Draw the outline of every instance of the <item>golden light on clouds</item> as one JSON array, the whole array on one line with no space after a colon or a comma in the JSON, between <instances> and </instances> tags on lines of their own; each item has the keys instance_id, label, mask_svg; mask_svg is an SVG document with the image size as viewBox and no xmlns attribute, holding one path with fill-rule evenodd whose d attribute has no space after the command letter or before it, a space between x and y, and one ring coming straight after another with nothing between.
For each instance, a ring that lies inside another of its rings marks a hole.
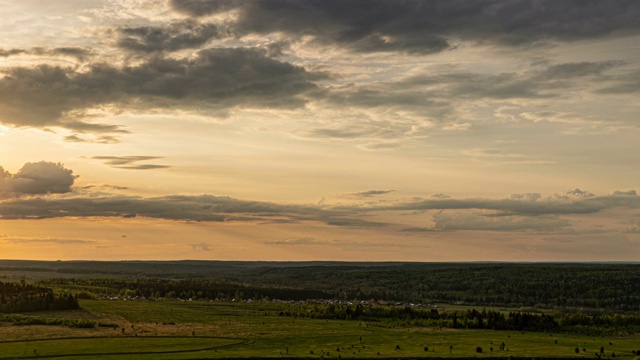
<instances>
[{"instance_id":1,"label":"golden light on clouds","mask_svg":"<svg viewBox=\"0 0 640 360\"><path fill-rule=\"evenodd\" d=\"M574 3L565 1L454 3L446 1L371 1L364 10L355 1L297 3L189 1L117 1L93 0L46 4L36 1L11 2L1 7L0 82L0 252L6 258L69 259L406 260L416 261L461 260L628 260L640 257L637 189L640 170L637 159L640 74L638 7L633 1Z\"/></svg>"}]
</instances>

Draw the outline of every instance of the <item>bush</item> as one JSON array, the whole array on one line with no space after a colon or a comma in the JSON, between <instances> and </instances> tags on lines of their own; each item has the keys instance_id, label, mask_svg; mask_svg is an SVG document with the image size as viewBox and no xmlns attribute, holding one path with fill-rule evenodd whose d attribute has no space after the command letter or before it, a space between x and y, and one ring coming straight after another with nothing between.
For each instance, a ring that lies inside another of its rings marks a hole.
<instances>
[{"instance_id":1,"label":"bush","mask_svg":"<svg viewBox=\"0 0 640 360\"><path fill-rule=\"evenodd\" d=\"M483 349L479 346L477 347L476 348L476 352L478 353L482 353L483 351Z\"/></svg>"},{"instance_id":2,"label":"bush","mask_svg":"<svg viewBox=\"0 0 640 360\"><path fill-rule=\"evenodd\" d=\"M88 292L84 291L78 293L76 293L75 298L78 299L83 299L92 300L94 299L94 295Z\"/></svg>"},{"instance_id":3,"label":"bush","mask_svg":"<svg viewBox=\"0 0 640 360\"><path fill-rule=\"evenodd\" d=\"M115 329L119 328L119 325L114 323L98 323L97 326L100 327L109 327Z\"/></svg>"},{"instance_id":4,"label":"bush","mask_svg":"<svg viewBox=\"0 0 640 360\"><path fill-rule=\"evenodd\" d=\"M72 328L95 328L96 326L96 322L86 319L78 319L78 320L71 322L68 326Z\"/></svg>"}]
</instances>

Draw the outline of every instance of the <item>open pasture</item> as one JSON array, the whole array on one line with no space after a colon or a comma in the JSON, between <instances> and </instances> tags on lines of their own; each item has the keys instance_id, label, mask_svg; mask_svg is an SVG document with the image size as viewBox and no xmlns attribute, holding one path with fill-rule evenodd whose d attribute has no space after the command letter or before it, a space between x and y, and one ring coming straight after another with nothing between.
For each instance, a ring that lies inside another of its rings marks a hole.
<instances>
[{"instance_id":1,"label":"open pasture","mask_svg":"<svg viewBox=\"0 0 640 360\"><path fill-rule=\"evenodd\" d=\"M386 326L358 321L309 319L278 316L285 304L255 302L251 303L210 302L86 300L81 302L82 310L35 313L31 316L78 319L85 318L105 324L114 324L118 327L99 327L88 329L75 329L59 326L15 326L7 324L0 325L0 359L27 358L126 359L134 355L138 359L263 358L404 358L428 357L433 358L491 358L495 357L534 358L592 358L604 348L604 358L614 359L634 359L632 351L640 349L640 336L606 338L559 334L508 331L439 329L398 326Z\"/></svg>"}]
</instances>

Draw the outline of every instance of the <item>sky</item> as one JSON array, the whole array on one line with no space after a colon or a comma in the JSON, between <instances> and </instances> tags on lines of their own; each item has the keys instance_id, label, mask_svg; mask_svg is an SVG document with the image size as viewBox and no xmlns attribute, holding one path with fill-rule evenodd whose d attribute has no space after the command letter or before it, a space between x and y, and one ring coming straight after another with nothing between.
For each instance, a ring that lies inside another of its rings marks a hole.
<instances>
[{"instance_id":1,"label":"sky","mask_svg":"<svg viewBox=\"0 0 640 360\"><path fill-rule=\"evenodd\" d=\"M166 260L513 261L637 261L640 257L640 24L640 2L633 0L479 0L475 1L363 0L68 0L61 3L41 0L0 1L0 207L0 259Z\"/></svg>"}]
</instances>

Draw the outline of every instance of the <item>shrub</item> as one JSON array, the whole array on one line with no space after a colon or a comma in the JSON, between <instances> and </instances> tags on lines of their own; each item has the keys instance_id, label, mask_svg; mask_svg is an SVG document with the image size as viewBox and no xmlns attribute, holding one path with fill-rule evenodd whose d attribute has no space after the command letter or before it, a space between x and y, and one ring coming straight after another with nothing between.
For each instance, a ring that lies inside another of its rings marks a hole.
<instances>
[{"instance_id":1,"label":"shrub","mask_svg":"<svg viewBox=\"0 0 640 360\"><path fill-rule=\"evenodd\" d=\"M72 328L95 328L96 326L96 322L86 319L78 319L78 320L71 322L68 326Z\"/></svg>"}]
</instances>

